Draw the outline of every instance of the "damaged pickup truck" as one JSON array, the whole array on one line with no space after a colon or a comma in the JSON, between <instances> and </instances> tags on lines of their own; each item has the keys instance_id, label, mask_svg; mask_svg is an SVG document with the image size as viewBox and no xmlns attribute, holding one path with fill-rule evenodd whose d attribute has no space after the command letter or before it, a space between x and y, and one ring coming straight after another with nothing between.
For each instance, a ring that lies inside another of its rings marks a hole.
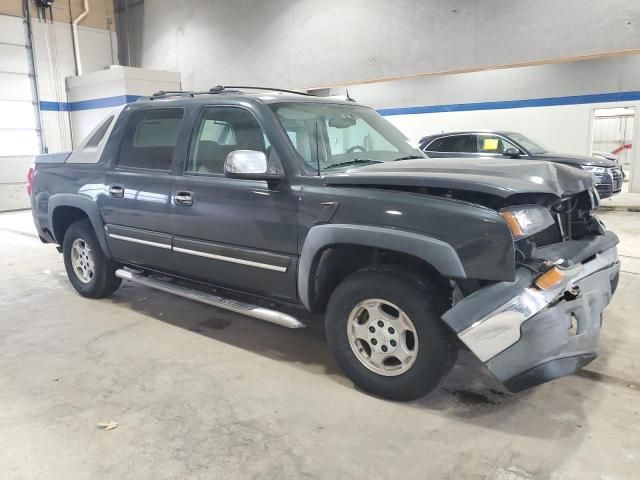
<instances>
[{"instance_id":1,"label":"damaged pickup truck","mask_svg":"<svg viewBox=\"0 0 640 480\"><path fill-rule=\"evenodd\" d=\"M300 328L322 313L329 346L346 375L364 391L395 400L415 399L433 390L453 366L459 348L469 348L509 390L518 391L574 372L596 357L604 310L618 286L617 235L607 230L594 214L599 202L591 174L558 164L526 160L429 159L408 144L404 136L372 109L350 102L247 87L216 87L207 92L159 93L124 107L99 125L72 153L38 156L28 178L34 219L42 241L59 245L71 285L84 297L99 298L113 294L123 279L287 327Z\"/></svg>"}]
</instances>

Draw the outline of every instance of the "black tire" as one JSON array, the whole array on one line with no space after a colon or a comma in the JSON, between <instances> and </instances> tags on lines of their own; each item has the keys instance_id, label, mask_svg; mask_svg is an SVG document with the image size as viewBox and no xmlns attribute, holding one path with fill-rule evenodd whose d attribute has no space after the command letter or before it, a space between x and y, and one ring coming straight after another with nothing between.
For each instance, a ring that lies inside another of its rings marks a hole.
<instances>
[{"instance_id":1,"label":"black tire","mask_svg":"<svg viewBox=\"0 0 640 480\"><path fill-rule=\"evenodd\" d=\"M440 318L446 302L446 296L426 279L395 266L372 266L349 275L333 292L328 303L325 322L328 343L337 362L347 376L356 386L369 393L392 400L408 401L420 398L435 389L453 366L457 357L457 342ZM349 315L357 304L369 299L381 299L393 304L406 313L414 325L419 342L419 347L415 360L408 370L395 376L387 376L374 372L361 363L351 347L347 332Z\"/></svg>"},{"instance_id":2,"label":"black tire","mask_svg":"<svg viewBox=\"0 0 640 480\"><path fill-rule=\"evenodd\" d=\"M84 297L97 299L107 297L114 293L121 286L122 279L115 276L116 265L105 256L91 224L87 218L71 224L66 231L63 242L63 258L68 278L75 290ZM72 262L72 246L77 239L86 243L90 250L94 265L91 279L86 283L82 281L74 269Z\"/></svg>"}]
</instances>

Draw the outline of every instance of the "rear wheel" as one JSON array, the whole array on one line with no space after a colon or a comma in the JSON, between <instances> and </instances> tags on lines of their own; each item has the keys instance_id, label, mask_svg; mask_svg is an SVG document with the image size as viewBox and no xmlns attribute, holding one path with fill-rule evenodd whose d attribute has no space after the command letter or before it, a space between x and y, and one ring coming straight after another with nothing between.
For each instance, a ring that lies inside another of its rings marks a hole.
<instances>
[{"instance_id":1,"label":"rear wheel","mask_svg":"<svg viewBox=\"0 0 640 480\"><path fill-rule=\"evenodd\" d=\"M65 234L63 242L63 255L65 267L69 280L77 292L83 296L90 298L102 298L110 295L117 290L123 280L115 276L116 265L105 256L90 222L85 219L71 224Z\"/></svg>"},{"instance_id":2,"label":"rear wheel","mask_svg":"<svg viewBox=\"0 0 640 480\"><path fill-rule=\"evenodd\" d=\"M335 290L330 299L326 315L326 328L328 341L337 362L347 375L357 386L370 393L394 400L414 400L434 390L454 364L457 353L456 344L440 319L442 300L440 292L434 285L418 276L393 266L368 268L350 275Z\"/></svg>"}]
</instances>

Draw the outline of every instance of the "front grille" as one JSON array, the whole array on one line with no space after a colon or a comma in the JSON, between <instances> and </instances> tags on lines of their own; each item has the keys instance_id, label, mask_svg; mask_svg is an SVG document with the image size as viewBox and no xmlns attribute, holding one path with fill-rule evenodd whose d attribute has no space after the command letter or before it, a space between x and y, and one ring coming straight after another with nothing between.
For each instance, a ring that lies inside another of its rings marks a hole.
<instances>
[{"instance_id":1,"label":"front grille","mask_svg":"<svg viewBox=\"0 0 640 480\"><path fill-rule=\"evenodd\" d=\"M622 176L621 169L618 167L607 168L608 173L612 179L612 191L615 192L620 191L622 187Z\"/></svg>"}]
</instances>

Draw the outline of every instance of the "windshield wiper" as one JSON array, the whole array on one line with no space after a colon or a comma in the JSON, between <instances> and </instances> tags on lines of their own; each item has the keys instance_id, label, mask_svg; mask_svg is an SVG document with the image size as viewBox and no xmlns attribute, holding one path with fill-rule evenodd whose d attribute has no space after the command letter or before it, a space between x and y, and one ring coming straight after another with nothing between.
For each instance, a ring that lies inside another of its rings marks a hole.
<instances>
[{"instance_id":1,"label":"windshield wiper","mask_svg":"<svg viewBox=\"0 0 640 480\"><path fill-rule=\"evenodd\" d=\"M364 159L355 159L349 161L333 164L325 168L324 170L327 170L344 166L362 164L383 163L383 162L378 160Z\"/></svg>"},{"instance_id":2,"label":"windshield wiper","mask_svg":"<svg viewBox=\"0 0 640 480\"><path fill-rule=\"evenodd\" d=\"M426 158L426 157L413 154L394 159L393 161L397 161L415 159L421 159Z\"/></svg>"}]
</instances>

